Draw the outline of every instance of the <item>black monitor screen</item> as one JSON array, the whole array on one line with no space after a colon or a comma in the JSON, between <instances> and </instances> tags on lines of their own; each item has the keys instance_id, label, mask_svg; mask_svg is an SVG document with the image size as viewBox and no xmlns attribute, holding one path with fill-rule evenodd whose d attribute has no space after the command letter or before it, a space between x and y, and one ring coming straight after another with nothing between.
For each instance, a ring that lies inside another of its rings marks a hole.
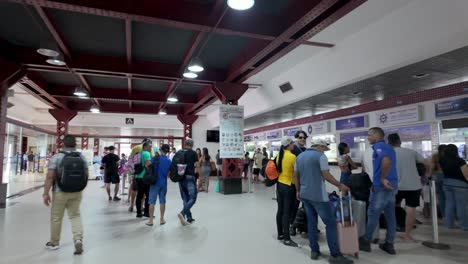
<instances>
[{"instance_id":1,"label":"black monitor screen","mask_svg":"<svg viewBox=\"0 0 468 264\"><path fill-rule=\"evenodd\" d=\"M219 143L219 131L217 130L207 130L207 142L212 142Z\"/></svg>"}]
</instances>

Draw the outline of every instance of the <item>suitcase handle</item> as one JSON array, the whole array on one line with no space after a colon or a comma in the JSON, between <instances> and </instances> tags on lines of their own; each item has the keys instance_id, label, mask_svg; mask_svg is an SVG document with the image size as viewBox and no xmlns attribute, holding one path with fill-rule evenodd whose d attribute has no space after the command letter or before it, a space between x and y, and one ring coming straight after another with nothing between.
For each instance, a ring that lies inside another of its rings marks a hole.
<instances>
[{"instance_id":1,"label":"suitcase handle","mask_svg":"<svg viewBox=\"0 0 468 264\"><path fill-rule=\"evenodd\" d=\"M354 225L353 211L352 208L352 197L351 192L350 190L347 196L349 196L349 211L350 215L351 225ZM343 196L341 190L339 193L340 202L341 218L342 225L344 226L344 217L343 200Z\"/></svg>"}]
</instances>

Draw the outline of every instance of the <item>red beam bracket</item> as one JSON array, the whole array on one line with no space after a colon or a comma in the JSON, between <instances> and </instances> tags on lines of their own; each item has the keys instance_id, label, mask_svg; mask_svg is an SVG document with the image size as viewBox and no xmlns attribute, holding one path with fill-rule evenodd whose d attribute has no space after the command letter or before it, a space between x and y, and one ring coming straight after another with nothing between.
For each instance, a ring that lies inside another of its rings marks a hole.
<instances>
[{"instance_id":1,"label":"red beam bracket","mask_svg":"<svg viewBox=\"0 0 468 264\"><path fill-rule=\"evenodd\" d=\"M237 104L238 101L242 96L248 89L248 85L246 84L228 83L217 82L213 87L212 85L212 90L213 92L223 104Z\"/></svg>"}]
</instances>

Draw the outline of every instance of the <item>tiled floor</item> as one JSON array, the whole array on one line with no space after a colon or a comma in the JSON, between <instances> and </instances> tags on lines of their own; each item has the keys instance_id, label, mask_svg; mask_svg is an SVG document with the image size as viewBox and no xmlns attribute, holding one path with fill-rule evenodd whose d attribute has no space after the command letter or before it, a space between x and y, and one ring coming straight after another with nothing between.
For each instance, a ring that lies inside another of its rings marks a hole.
<instances>
[{"instance_id":1,"label":"tiled floor","mask_svg":"<svg viewBox=\"0 0 468 264\"><path fill-rule=\"evenodd\" d=\"M69 221L64 219L61 247L58 251L49 252L43 247L49 236L49 210L41 202L41 190L9 201L9 207L0 211L0 263L16 264L27 263L113 263L163 263L221 263L225 264L254 263L284 264L289 263L327 263L325 258L317 262L310 261L307 240L294 238L303 246L299 249L286 247L275 240L275 223L276 203L272 199L275 190L257 185L254 193L248 194L225 196L214 192L200 194L193 211L196 222L193 226L181 227L175 214L182 208L177 186L171 183L168 193L167 225L151 228L144 225L144 220L139 220L127 211L127 205L123 202L108 202L103 189L99 188L102 183L92 181L85 192L82 207L82 215L85 233L85 253L81 256L74 256ZM451 231L441 228L441 240L452 244L452 249L448 251L439 251L426 248L419 243L403 243L398 241L396 245L398 256L387 255L375 247L373 253L361 253L358 263L467 263L468 255L468 233L455 230ZM417 228L415 237L421 241L430 239L431 229L429 225L422 225ZM327 253L326 244L322 236L322 252Z\"/></svg>"},{"instance_id":2,"label":"tiled floor","mask_svg":"<svg viewBox=\"0 0 468 264\"><path fill-rule=\"evenodd\" d=\"M40 186L44 184L45 177L45 173L29 172L24 172L20 175L10 176L8 184L7 195L8 196L10 196L21 192L25 190Z\"/></svg>"}]
</instances>

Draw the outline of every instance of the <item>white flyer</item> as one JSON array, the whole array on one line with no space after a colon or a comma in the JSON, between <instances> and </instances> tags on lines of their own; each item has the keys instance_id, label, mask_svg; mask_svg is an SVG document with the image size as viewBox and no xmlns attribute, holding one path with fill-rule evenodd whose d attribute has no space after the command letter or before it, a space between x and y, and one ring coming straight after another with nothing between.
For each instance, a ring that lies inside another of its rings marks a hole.
<instances>
[{"instance_id":1,"label":"white flyer","mask_svg":"<svg viewBox=\"0 0 468 264\"><path fill-rule=\"evenodd\" d=\"M243 133L244 127L244 107L235 105L223 105L219 107L220 117L220 158L242 158L244 154L244 137Z\"/></svg>"}]
</instances>

